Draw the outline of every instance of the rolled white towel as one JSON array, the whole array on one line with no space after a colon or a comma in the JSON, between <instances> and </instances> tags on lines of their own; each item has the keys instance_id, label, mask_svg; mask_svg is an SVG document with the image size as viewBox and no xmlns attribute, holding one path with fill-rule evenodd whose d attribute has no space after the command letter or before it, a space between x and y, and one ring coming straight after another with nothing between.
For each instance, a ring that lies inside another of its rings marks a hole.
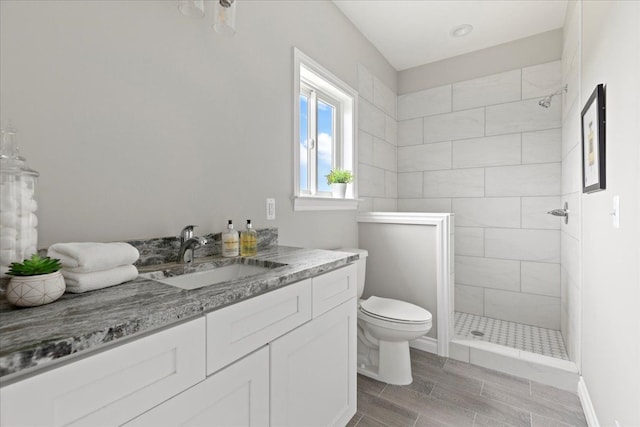
<instances>
[{"instance_id":1,"label":"rolled white towel","mask_svg":"<svg viewBox=\"0 0 640 427\"><path fill-rule=\"evenodd\" d=\"M73 243L59 243L51 245L48 250L48 257L60 259L63 268L70 272L81 273L86 273L95 272L112 269L112 268L131 264L138 260L139 256L138 250L130 244L122 242L106 243L80 242Z\"/></svg>"},{"instance_id":2,"label":"rolled white towel","mask_svg":"<svg viewBox=\"0 0 640 427\"><path fill-rule=\"evenodd\" d=\"M65 279L66 287L66 291L73 293L80 293L95 290L120 284L134 279L138 276L138 272L135 266L131 265L126 265L107 270L88 273L78 273L62 269L61 272Z\"/></svg>"}]
</instances>

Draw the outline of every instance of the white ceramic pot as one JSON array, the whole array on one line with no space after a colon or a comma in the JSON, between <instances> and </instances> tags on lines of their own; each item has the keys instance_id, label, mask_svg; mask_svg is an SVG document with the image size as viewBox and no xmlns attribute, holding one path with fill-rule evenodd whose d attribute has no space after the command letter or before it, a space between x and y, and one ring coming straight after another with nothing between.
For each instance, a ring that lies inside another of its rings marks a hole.
<instances>
[{"instance_id":1,"label":"white ceramic pot","mask_svg":"<svg viewBox=\"0 0 640 427\"><path fill-rule=\"evenodd\" d=\"M345 198L346 194L347 184L345 183L333 183L331 185L333 198Z\"/></svg>"},{"instance_id":2,"label":"white ceramic pot","mask_svg":"<svg viewBox=\"0 0 640 427\"><path fill-rule=\"evenodd\" d=\"M66 288L64 278L60 271L48 274L31 276L16 276L12 277L7 287L6 294L7 299L11 304L22 307L32 307L47 304L56 300L63 294Z\"/></svg>"}]
</instances>

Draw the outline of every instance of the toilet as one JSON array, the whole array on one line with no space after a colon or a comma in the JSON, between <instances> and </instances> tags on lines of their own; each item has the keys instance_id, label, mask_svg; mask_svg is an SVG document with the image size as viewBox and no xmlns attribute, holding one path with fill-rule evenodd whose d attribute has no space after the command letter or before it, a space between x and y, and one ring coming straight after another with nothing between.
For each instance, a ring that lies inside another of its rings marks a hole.
<instances>
[{"instance_id":1,"label":"toilet","mask_svg":"<svg viewBox=\"0 0 640 427\"><path fill-rule=\"evenodd\" d=\"M432 316L430 312L419 306L400 300L371 296L367 299L362 299L365 284L366 262L368 251L363 249L341 248L339 251L359 254L360 259L356 261L357 269L359 306L358 311L358 372L374 379L396 385L406 385L412 382L411 366L409 348L409 341L419 338L429 332L432 326Z\"/></svg>"}]
</instances>

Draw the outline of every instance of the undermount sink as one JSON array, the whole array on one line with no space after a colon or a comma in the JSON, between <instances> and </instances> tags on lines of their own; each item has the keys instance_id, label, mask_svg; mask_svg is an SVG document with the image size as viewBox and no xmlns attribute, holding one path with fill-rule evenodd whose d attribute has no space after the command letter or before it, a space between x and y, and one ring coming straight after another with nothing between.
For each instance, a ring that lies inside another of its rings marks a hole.
<instances>
[{"instance_id":1,"label":"undermount sink","mask_svg":"<svg viewBox=\"0 0 640 427\"><path fill-rule=\"evenodd\" d=\"M268 267L237 263L230 265L218 267L209 270L194 272L156 280L162 283L184 289L190 290L225 282L238 280L244 278L264 273L270 271L273 267Z\"/></svg>"}]
</instances>

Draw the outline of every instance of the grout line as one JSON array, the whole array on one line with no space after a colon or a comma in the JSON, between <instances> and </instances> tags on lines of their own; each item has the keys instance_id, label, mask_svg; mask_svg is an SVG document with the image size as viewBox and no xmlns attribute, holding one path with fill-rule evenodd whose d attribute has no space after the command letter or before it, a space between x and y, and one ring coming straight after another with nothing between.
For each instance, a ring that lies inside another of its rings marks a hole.
<instances>
[{"instance_id":1,"label":"grout line","mask_svg":"<svg viewBox=\"0 0 640 427\"><path fill-rule=\"evenodd\" d=\"M383 388L379 393L377 396L380 397L386 388L387 388L388 384L385 384Z\"/></svg>"},{"instance_id":2,"label":"grout line","mask_svg":"<svg viewBox=\"0 0 640 427\"><path fill-rule=\"evenodd\" d=\"M472 426L475 426L476 424L477 412L474 412L474 416Z\"/></svg>"},{"instance_id":3,"label":"grout line","mask_svg":"<svg viewBox=\"0 0 640 427\"><path fill-rule=\"evenodd\" d=\"M418 414L415 420L414 419L413 427L415 427L417 424L418 420L420 417L420 413L418 413Z\"/></svg>"}]
</instances>

